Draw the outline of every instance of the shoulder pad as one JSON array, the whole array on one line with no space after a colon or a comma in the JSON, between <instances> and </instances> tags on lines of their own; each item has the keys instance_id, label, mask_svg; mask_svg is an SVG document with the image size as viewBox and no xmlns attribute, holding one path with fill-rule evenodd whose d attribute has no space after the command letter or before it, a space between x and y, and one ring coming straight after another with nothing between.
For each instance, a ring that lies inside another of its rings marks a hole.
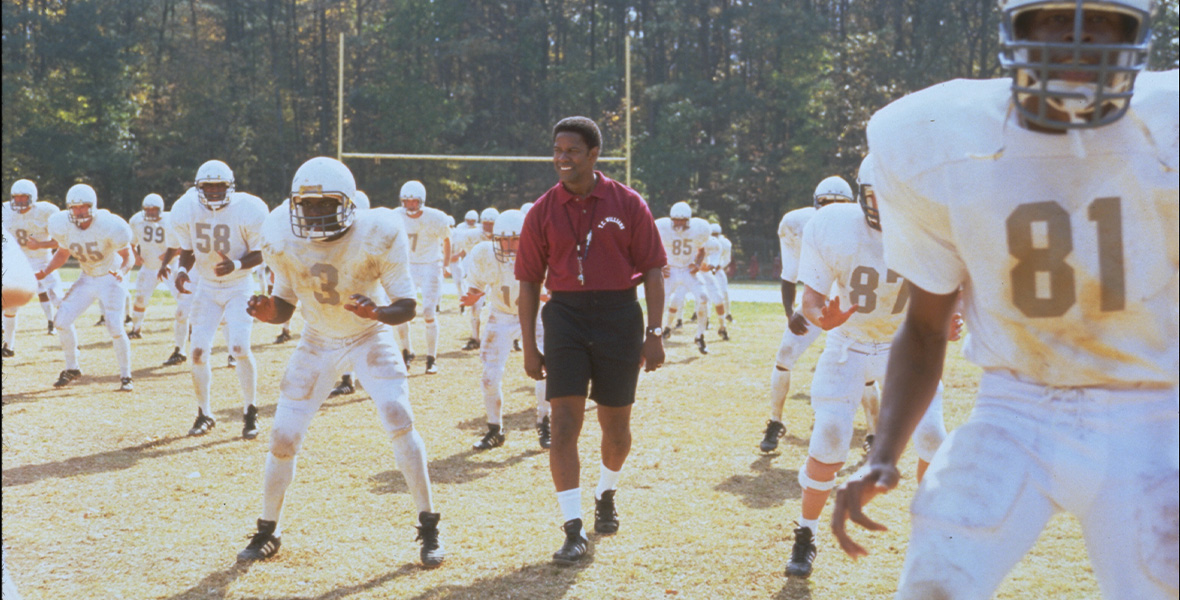
<instances>
[{"instance_id":1,"label":"shoulder pad","mask_svg":"<svg viewBox=\"0 0 1180 600\"><path fill-rule=\"evenodd\" d=\"M358 217L353 234L363 236L363 249L371 255L387 255L393 248L398 238L405 238L404 228L394 211L383 207L378 207L367 211Z\"/></svg>"}]
</instances>

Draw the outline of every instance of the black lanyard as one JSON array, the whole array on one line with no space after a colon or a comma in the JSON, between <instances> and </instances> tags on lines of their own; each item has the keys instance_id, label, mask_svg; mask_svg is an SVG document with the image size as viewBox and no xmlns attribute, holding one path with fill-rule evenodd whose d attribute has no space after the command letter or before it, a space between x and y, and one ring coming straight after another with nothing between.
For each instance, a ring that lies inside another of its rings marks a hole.
<instances>
[{"instance_id":1,"label":"black lanyard","mask_svg":"<svg viewBox=\"0 0 1180 600\"><path fill-rule=\"evenodd\" d=\"M578 280L580 285L584 286L585 282L583 268L583 263L587 256L592 238L595 212L597 207L597 200L591 208L588 230L584 239L585 244L584 246L568 212L568 205L563 208L572 233L576 242L576 254L578 269ZM586 201L591 197L587 194Z\"/></svg>"}]
</instances>

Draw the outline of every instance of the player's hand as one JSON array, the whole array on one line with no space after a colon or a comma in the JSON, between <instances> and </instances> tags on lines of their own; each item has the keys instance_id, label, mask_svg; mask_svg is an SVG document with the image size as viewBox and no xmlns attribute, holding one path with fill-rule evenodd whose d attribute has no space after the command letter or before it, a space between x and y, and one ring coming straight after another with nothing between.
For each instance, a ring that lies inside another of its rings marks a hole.
<instances>
[{"instance_id":1,"label":"player's hand","mask_svg":"<svg viewBox=\"0 0 1180 600\"><path fill-rule=\"evenodd\" d=\"M449 266L445 265L443 268L443 277L446 278L451 278L452 276L451 270L450 270Z\"/></svg>"},{"instance_id":2,"label":"player's hand","mask_svg":"<svg viewBox=\"0 0 1180 600\"><path fill-rule=\"evenodd\" d=\"M134 265L137 266L142 266L144 262L144 260L140 254L136 252L135 257L135 261Z\"/></svg>"},{"instance_id":3,"label":"player's hand","mask_svg":"<svg viewBox=\"0 0 1180 600\"><path fill-rule=\"evenodd\" d=\"M481 291L472 289L466 294L460 298L461 305L469 307L474 305L484 295Z\"/></svg>"},{"instance_id":4,"label":"player's hand","mask_svg":"<svg viewBox=\"0 0 1180 600\"><path fill-rule=\"evenodd\" d=\"M662 367L666 357L662 342L662 337L649 334L645 334L641 357L640 361L640 365L646 372L650 372Z\"/></svg>"},{"instance_id":5,"label":"player's hand","mask_svg":"<svg viewBox=\"0 0 1180 600\"><path fill-rule=\"evenodd\" d=\"M35 273L35 277L38 281L42 280L49 275L46 272L42 270L43 271L38 271Z\"/></svg>"},{"instance_id":6,"label":"player's hand","mask_svg":"<svg viewBox=\"0 0 1180 600\"><path fill-rule=\"evenodd\" d=\"M246 310L248 314L261 321L269 323L277 317L277 310L274 302L271 296L257 295L253 295L248 301ZM178 283L180 278L178 277Z\"/></svg>"},{"instance_id":7,"label":"player's hand","mask_svg":"<svg viewBox=\"0 0 1180 600\"><path fill-rule=\"evenodd\" d=\"M191 282L189 277L187 271L180 271L175 278L174 283L178 291L183 294L192 294L191 290L187 289L187 284Z\"/></svg>"},{"instance_id":8,"label":"player's hand","mask_svg":"<svg viewBox=\"0 0 1180 600\"><path fill-rule=\"evenodd\" d=\"M167 280L171 272L170 268L166 265L162 265L157 272L157 281L163 281Z\"/></svg>"},{"instance_id":9,"label":"player's hand","mask_svg":"<svg viewBox=\"0 0 1180 600\"><path fill-rule=\"evenodd\" d=\"M30 250L35 250L51 246L50 242L41 242L32 237L28 237L26 241L25 247Z\"/></svg>"},{"instance_id":10,"label":"player's hand","mask_svg":"<svg viewBox=\"0 0 1180 600\"><path fill-rule=\"evenodd\" d=\"M803 316L801 312L796 312L789 316L788 327L792 333L798 336L805 335L809 329L809 325L807 319Z\"/></svg>"},{"instance_id":11,"label":"player's hand","mask_svg":"<svg viewBox=\"0 0 1180 600\"><path fill-rule=\"evenodd\" d=\"M957 341L961 339L964 328L964 320L962 314L957 312L952 315L948 337L948 341Z\"/></svg>"},{"instance_id":12,"label":"player's hand","mask_svg":"<svg viewBox=\"0 0 1180 600\"><path fill-rule=\"evenodd\" d=\"M662 267L661 271L664 278L666 279L670 278L670 266L666 265Z\"/></svg>"},{"instance_id":13,"label":"player's hand","mask_svg":"<svg viewBox=\"0 0 1180 600\"><path fill-rule=\"evenodd\" d=\"M694 275L700 272L701 268L700 266L694 263L695 264L690 264L689 269L690 274Z\"/></svg>"},{"instance_id":14,"label":"player's hand","mask_svg":"<svg viewBox=\"0 0 1180 600\"><path fill-rule=\"evenodd\" d=\"M351 302L344 305L343 308L363 319L374 320L379 320L377 316L377 311L379 308L371 299L361 294L352 294L349 298Z\"/></svg>"},{"instance_id":15,"label":"player's hand","mask_svg":"<svg viewBox=\"0 0 1180 600\"><path fill-rule=\"evenodd\" d=\"M116 270L108 270L108 274L114 277L117 281L122 282L123 280L123 272Z\"/></svg>"},{"instance_id":16,"label":"player's hand","mask_svg":"<svg viewBox=\"0 0 1180 600\"><path fill-rule=\"evenodd\" d=\"M224 276L232 273L235 269L234 261L230 259L222 252L218 251L217 254L223 259L214 266L214 273L218 276Z\"/></svg>"},{"instance_id":17,"label":"player's hand","mask_svg":"<svg viewBox=\"0 0 1180 600\"><path fill-rule=\"evenodd\" d=\"M540 352L535 343L524 343L523 352L523 363L526 374L531 378L538 381L545 379L546 375L543 356Z\"/></svg>"},{"instance_id":18,"label":"player's hand","mask_svg":"<svg viewBox=\"0 0 1180 600\"><path fill-rule=\"evenodd\" d=\"M832 531L843 550L851 557L858 558L869 554L866 549L851 539L845 529L845 524L848 519L871 531L886 531L886 527L868 518L861 510L876 496L892 490L898 483L900 476L895 466L887 464L871 464L837 488L836 498L831 525Z\"/></svg>"},{"instance_id":19,"label":"player's hand","mask_svg":"<svg viewBox=\"0 0 1180 600\"><path fill-rule=\"evenodd\" d=\"M854 304L844 311L840 310L840 298L837 296L829 301L821 310L821 314L818 320L818 324L823 330L827 331L839 326L846 322L860 306Z\"/></svg>"}]
</instances>

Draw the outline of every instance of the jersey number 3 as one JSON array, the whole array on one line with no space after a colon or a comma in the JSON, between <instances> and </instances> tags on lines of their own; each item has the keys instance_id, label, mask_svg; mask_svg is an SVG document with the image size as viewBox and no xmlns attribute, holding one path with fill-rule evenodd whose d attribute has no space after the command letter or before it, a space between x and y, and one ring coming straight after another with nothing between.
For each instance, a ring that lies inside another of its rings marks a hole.
<instances>
[{"instance_id":1,"label":"jersey number 3","mask_svg":"<svg viewBox=\"0 0 1180 600\"><path fill-rule=\"evenodd\" d=\"M1073 233L1069 213L1057 202L1047 201L1020 205L1006 220L1009 253L1018 260L1010 275L1013 304L1027 317L1058 317L1064 314L1075 304L1077 295L1074 270L1065 260L1073 250ZM1116 196L1094 199L1088 207L1087 216L1096 226L1100 287L1100 308L1103 312L1124 310L1125 304L1125 280L1121 212L1121 199ZM1038 288L1048 292L1038 294Z\"/></svg>"}]
</instances>

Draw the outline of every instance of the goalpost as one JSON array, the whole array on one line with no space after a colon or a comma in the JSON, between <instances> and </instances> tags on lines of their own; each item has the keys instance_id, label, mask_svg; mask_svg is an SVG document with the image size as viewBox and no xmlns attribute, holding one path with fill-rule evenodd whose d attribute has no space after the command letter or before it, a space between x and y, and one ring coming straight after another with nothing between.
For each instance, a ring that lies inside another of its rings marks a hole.
<instances>
[{"instance_id":1,"label":"goalpost","mask_svg":"<svg viewBox=\"0 0 1180 600\"><path fill-rule=\"evenodd\" d=\"M343 147L344 49L344 32L339 33L338 67L337 159L351 158L385 160L428 160L466 162L550 162L554 159L550 156L501 156L479 155L440 155L384 153L345 152ZM624 98L625 120L625 132L624 157L599 157L598 162L625 162L626 184L630 187L632 183L631 104L631 39L629 35L625 39L625 93Z\"/></svg>"}]
</instances>

